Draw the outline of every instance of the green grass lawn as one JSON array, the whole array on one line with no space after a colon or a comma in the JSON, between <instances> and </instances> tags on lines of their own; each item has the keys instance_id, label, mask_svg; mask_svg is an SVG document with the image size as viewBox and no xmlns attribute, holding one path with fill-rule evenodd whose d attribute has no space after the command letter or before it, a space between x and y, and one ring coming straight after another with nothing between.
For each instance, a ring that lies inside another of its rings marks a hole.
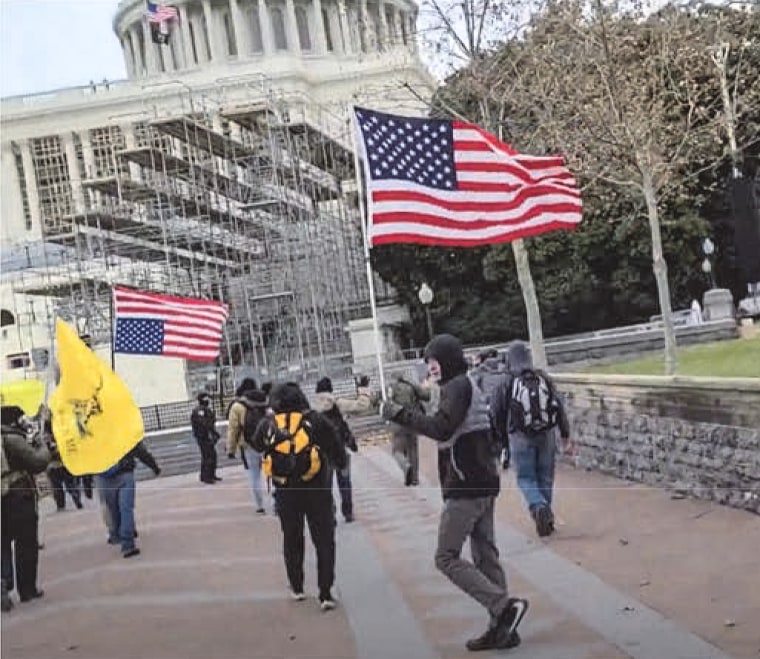
<instances>
[{"instance_id":1,"label":"green grass lawn","mask_svg":"<svg viewBox=\"0 0 760 659\"><path fill-rule=\"evenodd\" d=\"M726 377L751 377L760 378L760 335L750 339L729 340L682 348L678 350L678 375ZM664 375L664 361L662 355L652 356L631 361L590 367L588 372L601 373L647 375Z\"/></svg>"}]
</instances>

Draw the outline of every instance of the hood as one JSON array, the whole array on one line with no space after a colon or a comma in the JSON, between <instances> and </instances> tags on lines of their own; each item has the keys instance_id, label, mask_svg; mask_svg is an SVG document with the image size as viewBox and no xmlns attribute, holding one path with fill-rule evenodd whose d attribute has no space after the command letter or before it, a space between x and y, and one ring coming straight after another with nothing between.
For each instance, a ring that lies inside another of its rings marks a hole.
<instances>
[{"instance_id":1,"label":"hood","mask_svg":"<svg viewBox=\"0 0 760 659\"><path fill-rule=\"evenodd\" d=\"M308 400L298 384L293 382L287 382L274 387L270 396L270 406L275 413L290 412L304 412L310 409Z\"/></svg>"},{"instance_id":2,"label":"hood","mask_svg":"<svg viewBox=\"0 0 760 659\"><path fill-rule=\"evenodd\" d=\"M322 413L327 412L335 406L335 396L329 392L320 392L315 394L314 399L314 409Z\"/></svg>"},{"instance_id":3,"label":"hood","mask_svg":"<svg viewBox=\"0 0 760 659\"><path fill-rule=\"evenodd\" d=\"M263 391L256 389L249 389L242 392L238 397L240 401L247 406L252 407L262 407L266 406L267 400L267 396Z\"/></svg>"},{"instance_id":4,"label":"hood","mask_svg":"<svg viewBox=\"0 0 760 659\"><path fill-rule=\"evenodd\" d=\"M509 346L506 359L508 370L511 374L516 375L527 369L533 369L533 363L529 345L522 341L514 341Z\"/></svg>"},{"instance_id":5,"label":"hood","mask_svg":"<svg viewBox=\"0 0 760 659\"><path fill-rule=\"evenodd\" d=\"M433 338L426 347L424 355L426 360L432 357L437 360L441 367L441 383L445 383L456 376L467 372L468 366L464 354L461 342L455 336L444 334Z\"/></svg>"}]
</instances>

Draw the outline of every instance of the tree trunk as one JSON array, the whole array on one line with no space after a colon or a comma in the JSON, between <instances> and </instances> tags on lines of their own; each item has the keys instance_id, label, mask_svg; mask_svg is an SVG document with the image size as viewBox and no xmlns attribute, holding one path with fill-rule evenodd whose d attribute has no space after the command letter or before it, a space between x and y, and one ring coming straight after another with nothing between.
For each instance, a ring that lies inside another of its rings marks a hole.
<instances>
[{"instance_id":1,"label":"tree trunk","mask_svg":"<svg viewBox=\"0 0 760 659\"><path fill-rule=\"evenodd\" d=\"M547 369L547 361L543 339L540 311L530 268L528 253L522 239L511 242L514 255L519 284L521 288L526 309L529 337L534 367L543 369Z\"/></svg>"},{"instance_id":2,"label":"tree trunk","mask_svg":"<svg viewBox=\"0 0 760 659\"><path fill-rule=\"evenodd\" d=\"M658 293L661 313L663 320L665 351L665 369L666 375L674 375L677 368L677 348L672 315L671 302L667 268L667 264L663 254L662 242L656 197L651 173L643 172L643 190L646 202L652 242L653 267Z\"/></svg>"}]
</instances>

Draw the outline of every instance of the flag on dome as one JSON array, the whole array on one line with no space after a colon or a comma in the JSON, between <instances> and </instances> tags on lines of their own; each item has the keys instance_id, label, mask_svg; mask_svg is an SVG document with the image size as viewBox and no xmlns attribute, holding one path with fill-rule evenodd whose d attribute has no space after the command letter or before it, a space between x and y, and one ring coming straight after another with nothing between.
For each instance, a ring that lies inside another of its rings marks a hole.
<instances>
[{"instance_id":1,"label":"flag on dome","mask_svg":"<svg viewBox=\"0 0 760 659\"><path fill-rule=\"evenodd\" d=\"M405 243L452 246L474 246L506 242L559 229L574 229L582 219L581 195L574 177L560 156L536 156L521 154L474 124L448 120L398 116L354 107L359 143L364 156L368 205L368 237L370 244Z\"/></svg>"},{"instance_id":2,"label":"flag on dome","mask_svg":"<svg viewBox=\"0 0 760 659\"><path fill-rule=\"evenodd\" d=\"M165 45L169 43L169 38L171 30L170 21L177 20L179 15L176 7L157 4L148 0L146 3L147 7L146 14L150 26L152 41L155 43Z\"/></svg>"}]
</instances>

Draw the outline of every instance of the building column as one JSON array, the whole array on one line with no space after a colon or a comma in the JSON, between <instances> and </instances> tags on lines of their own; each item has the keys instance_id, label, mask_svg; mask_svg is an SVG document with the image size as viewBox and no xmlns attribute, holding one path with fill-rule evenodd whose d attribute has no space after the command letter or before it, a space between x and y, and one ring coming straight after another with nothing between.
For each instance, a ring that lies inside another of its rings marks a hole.
<instances>
[{"instance_id":1,"label":"building column","mask_svg":"<svg viewBox=\"0 0 760 659\"><path fill-rule=\"evenodd\" d=\"M82 185L82 178L79 171L77 158L73 138L72 132L68 131L61 135L61 140L63 144L66 157L69 181L71 187L75 213L84 213L85 208L84 199L84 193Z\"/></svg>"},{"instance_id":2,"label":"building column","mask_svg":"<svg viewBox=\"0 0 760 659\"><path fill-rule=\"evenodd\" d=\"M345 0L338 0L338 19L341 44L341 52L345 54L353 52L351 42L350 30Z\"/></svg>"},{"instance_id":3,"label":"building column","mask_svg":"<svg viewBox=\"0 0 760 659\"><path fill-rule=\"evenodd\" d=\"M403 46L403 34L402 27L403 15L400 9L395 6L392 11L394 25L395 27L395 32L396 36L394 45L399 46L399 45Z\"/></svg>"},{"instance_id":4,"label":"building column","mask_svg":"<svg viewBox=\"0 0 760 659\"><path fill-rule=\"evenodd\" d=\"M135 76L134 60L132 58L132 54L130 50L131 35L128 29L121 37L120 39L124 57L126 73L129 79L133 79Z\"/></svg>"},{"instance_id":5,"label":"building column","mask_svg":"<svg viewBox=\"0 0 760 659\"><path fill-rule=\"evenodd\" d=\"M251 50L251 46L250 27L242 10L240 9L239 0L229 0L230 13L237 49L237 55L238 59L243 59L249 57Z\"/></svg>"},{"instance_id":6,"label":"building column","mask_svg":"<svg viewBox=\"0 0 760 659\"><path fill-rule=\"evenodd\" d=\"M360 0L358 8L358 17L360 45L360 50L363 51L369 52L373 49L370 49L368 12L366 0Z\"/></svg>"},{"instance_id":7,"label":"building column","mask_svg":"<svg viewBox=\"0 0 760 659\"><path fill-rule=\"evenodd\" d=\"M156 44L154 44L152 40L150 27L146 18L144 18L142 22L143 35L145 46L145 50L146 60L145 64L146 72L146 76L150 76L159 72L158 54L156 51Z\"/></svg>"},{"instance_id":8,"label":"building column","mask_svg":"<svg viewBox=\"0 0 760 659\"><path fill-rule=\"evenodd\" d=\"M385 4L381 0L378 4L378 14L380 25L380 32L382 40L382 48L386 51L390 49L390 34L385 12Z\"/></svg>"},{"instance_id":9,"label":"building column","mask_svg":"<svg viewBox=\"0 0 760 659\"><path fill-rule=\"evenodd\" d=\"M257 4L262 40L262 48L265 55L274 53L275 49L271 21L267 7L266 0L258 0Z\"/></svg>"},{"instance_id":10,"label":"building column","mask_svg":"<svg viewBox=\"0 0 760 659\"><path fill-rule=\"evenodd\" d=\"M288 39L289 51L296 52L300 52L300 40L298 34L297 22L295 12L294 0L286 0L286 15L285 19L287 39Z\"/></svg>"},{"instance_id":11,"label":"building column","mask_svg":"<svg viewBox=\"0 0 760 659\"><path fill-rule=\"evenodd\" d=\"M33 158L32 157L29 139L18 140L18 145L20 149L24 173L24 179L30 211L32 226L32 230L41 227L41 217L38 190Z\"/></svg>"},{"instance_id":12,"label":"building column","mask_svg":"<svg viewBox=\"0 0 760 659\"><path fill-rule=\"evenodd\" d=\"M135 77L140 78L144 77L145 62L143 60L142 54L139 47L139 35L142 29L139 25L130 28L129 30L132 40L135 56Z\"/></svg>"},{"instance_id":13,"label":"building column","mask_svg":"<svg viewBox=\"0 0 760 659\"><path fill-rule=\"evenodd\" d=\"M324 23L322 13L322 7L321 0L312 0L312 5L315 18L315 28L313 49L316 54L322 55L326 53L326 39Z\"/></svg>"},{"instance_id":14,"label":"building column","mask_svg":"<svg viewBox=\"0 0 760 659\"><path fill-rule=\"evenodd\" d=\"M179 31L181 36L182 58L186 69L192 68L196 65L193 59L192 50L192 46L190 34L190 19L188 14L186 5L178 5L179 21Z\"/></svg>"},{"instance_id":15,"label":"building column","mask_svg":"<svg viewBox=\"0 0 760 659\"><path fill-rule=\"evenodd\" d=\"M223 58L221 51L221 44L218 37L216 17L212 9L210 0L203 0L203 10L206 23L210 51L209 55L212 62L220 62Z\"/></svg>"}]
</instances>

